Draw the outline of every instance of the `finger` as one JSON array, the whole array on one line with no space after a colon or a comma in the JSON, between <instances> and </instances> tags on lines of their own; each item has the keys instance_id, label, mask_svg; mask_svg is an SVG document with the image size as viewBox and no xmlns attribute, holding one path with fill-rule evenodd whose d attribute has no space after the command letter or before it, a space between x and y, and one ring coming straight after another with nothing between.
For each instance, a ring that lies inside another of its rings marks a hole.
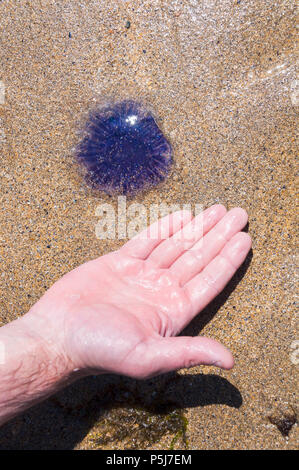
<instances>
[{"instance_id":1,"label":"finger","mask_svg":"<svg viewBox=\"0 0 299 470\"><path fill-rule=\"evenodd\" d=\"M192 219L192 215L191 211L185 210L174 212L155 222L130 240L121 248L122 251L131 256L142 259L146 259L151 254L152 250L164 240L170 237Z\"/></svg>"},{"instance_id":2,"label":"finger","mask_svg":"<svg viewBox=\"0 0 299 470\"><path fill-rule=\"evenodd\" d=\"M226 369L232 368L234 364L233 356L229 350L215 340L205 337L171 337L163 338L161 337L150 343L144 352L142 364L140 367L140 373L148 377L154 376L183 368L188 368L199 365L214 365Z\"/></svg>"},{"instance_id":3,"label":"finger","mask_svg":"<svg viewBox=\"0 0 299 470\"><path fill-rule=\"evenodd\" d=\"M246 211L240 208L234 208L227 213L206 235L189 250L185 252L182 256L175 261L171 267L171 270L179 280L182 287L183 286L210 263L215 256L221 251L227 242L247 224L248 218Z\"/></svg>"},{"instance_id":4,"label":"finger","mask_svg":"<svg viewBox=\"0 0 299 470\"><path fill-rule=\"evenodd\" d=\"M159 244L152 252L149 258L152 261L160 268L167 268L185 251L189 249L221 219L225 215L226 211L225 207L221 205L213 205L194 218L190 223L185 225L182 229L176 232L173 236Z\"/></svg>"},{"instance_id":5,"label":"finger","mask_svg":"<svg viewBox=\"0 0 299 470\"><path fill-rule=\"evenodd\" d=\"M204 268L202 272L189 281L185 286L187 294L190 299L193 311L191 314L191 318L187 319L187 323L192 320L190 319L200 311L220 293L244 261L251 247L251 238L247 233L239 232L227 243L218 256L217 256Z\"/></svg>"}]
</instances>

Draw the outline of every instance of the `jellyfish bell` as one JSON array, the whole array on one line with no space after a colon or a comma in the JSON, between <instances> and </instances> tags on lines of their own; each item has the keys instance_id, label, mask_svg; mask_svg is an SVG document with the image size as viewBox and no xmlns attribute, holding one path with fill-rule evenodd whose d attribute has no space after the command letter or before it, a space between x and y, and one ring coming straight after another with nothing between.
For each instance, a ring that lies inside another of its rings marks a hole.
<instances>
[{"instance_id":1,"label":"jellyfish bell","mask_svg":"<svg viewBox=\"0 0 299 470\"><path fill-rule=\"evenodd\" d=\"M86 131L83 138L77 147L76 152L79 161L85 169L87 179L93 187L109 194L134 194L145 189L148 189L160 183L168 176L172 162L172 150L170 144L159 128L151 112L140 104L132 101L124 101L98 109L91 113L86 125Z\"/></svg>"}]
</instances>

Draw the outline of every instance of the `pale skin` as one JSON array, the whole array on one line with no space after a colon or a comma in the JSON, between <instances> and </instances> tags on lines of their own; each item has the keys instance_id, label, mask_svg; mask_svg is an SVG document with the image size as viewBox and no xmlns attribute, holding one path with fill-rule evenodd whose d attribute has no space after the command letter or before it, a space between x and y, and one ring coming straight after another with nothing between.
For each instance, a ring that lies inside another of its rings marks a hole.
<instances>
[{"instance_id":1,"label":"pale skin","mask_svg":"<svg viewBox=\"0 0 299 470\"><path fill-rule=\"evenodd\" d=\"M115 373L139 379L144 379L175 370L203 364L229 369L233 367L234 361L231 352L215 340L204 337L176 337L191 320L221 292L245 259L251 247L250 235L241 231L247 223L247 213L239 207L228 211L221 205L214 205L193 219L188 211L176 212L160 220L153 226L129 241L116 251L81 265L57 281L29 311L19 319L0 328L0 344L2 353L0 363L0 425L19 413L81 377L92 374Z\"/></svg>"}]
</instances>

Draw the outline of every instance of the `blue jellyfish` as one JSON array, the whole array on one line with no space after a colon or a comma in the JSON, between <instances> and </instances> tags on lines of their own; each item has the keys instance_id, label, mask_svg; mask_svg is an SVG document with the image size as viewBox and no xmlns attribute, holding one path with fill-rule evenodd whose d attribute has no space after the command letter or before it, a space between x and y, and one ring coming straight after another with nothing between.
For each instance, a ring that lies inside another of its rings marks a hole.
<instances>
[{"instance_id":1,"label":"blue jellyfish","mask_svg":"<svg viewBox=\"0 0 299 470\"><path fill-rule=\"evenodd\" d=\"M109 195L118 194L129 195L154 186L164 180L169 173L172 162L172 151L171 146L159 128L152 114L140 104L133 101L124 101L92 112L87 123L85 135L77 147L76 156L85 169L88 182L95 188L104 191Z\"/></svg>"}]
</instances>

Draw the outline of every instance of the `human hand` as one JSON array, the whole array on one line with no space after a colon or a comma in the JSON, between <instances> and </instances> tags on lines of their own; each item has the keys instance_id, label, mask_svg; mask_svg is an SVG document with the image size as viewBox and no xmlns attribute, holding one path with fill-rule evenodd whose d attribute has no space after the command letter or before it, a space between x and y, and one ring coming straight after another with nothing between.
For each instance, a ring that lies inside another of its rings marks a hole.
<instances>
[{"instance_id":1,"label":"human hand","mask_svg":"<svg viewBox=\"0 0 299 470\"><path fill-rule=\"evenodd\" d=\"M214 205L190 221L192 215L187 211L180 211L166 217L129 241L119 250L83 264L64 276L50 288L42 298L34 305L29 313L31 325L35 325L39 335L66 357L71 369L80 371L84 374L107 373L116 373L142 379L177 369L202 364L213 365L228 369L233 366L233 354L215 340L203 337L176 337L192 319L218 295L245 259L251 247L251 240L249 235L241 231L247 223L247 214L243 209L235 208L228 212L222 205ZM153 229L158 229L159 237L152 238Z\"/></svg>"}]
</instances>

